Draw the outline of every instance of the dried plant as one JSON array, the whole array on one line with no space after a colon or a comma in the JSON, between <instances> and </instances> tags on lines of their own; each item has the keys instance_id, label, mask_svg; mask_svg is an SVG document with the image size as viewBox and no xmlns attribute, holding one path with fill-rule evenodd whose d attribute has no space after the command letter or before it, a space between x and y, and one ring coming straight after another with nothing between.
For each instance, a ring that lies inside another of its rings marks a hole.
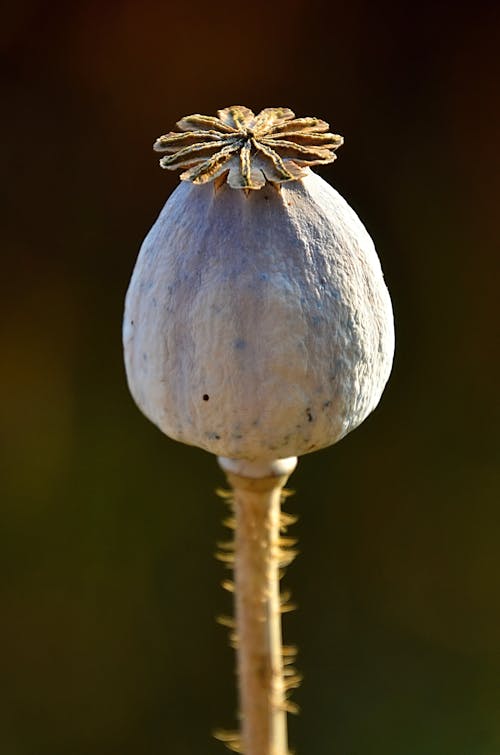
<instances>
[{"instance_id":1,"label":"dried plant","mask_svg":"<svg viewBox=\"0 0 500 755\"><path fill-rule=\"evenodd\" d=\"M391 369L394 346L392 307L374 246L361 221L338 193L309 167L332 162L343 138L328 131L328 124L315 118L296 118L289 108L267 108L256 115L246 107L234 106L218 111L218 117L192 115L179 120L180 132L159 137L154 149L169 153L161 159L162 168L183 168L182 178L144 242L127 294L124 322L124 347L129 387L140 409L170 437L215 453L231 487L227 497L233 511L226 524L235 531L235 540L220 545L218 556L234 573L234 580L224 580L224 586L234 594L235 618L222 618L237 654L240 731L217 734L228 748L246 755L288 755L286 715L296 709L288 696L301 680L292 665L296 650L281 644L281 614L292 607L286 594L280 594L279 577L295 555L294 542L283 532L290 520L280 510L286 482L299 456L337 442L363 421L379 402Z\"/></svg>"}]
</instances>

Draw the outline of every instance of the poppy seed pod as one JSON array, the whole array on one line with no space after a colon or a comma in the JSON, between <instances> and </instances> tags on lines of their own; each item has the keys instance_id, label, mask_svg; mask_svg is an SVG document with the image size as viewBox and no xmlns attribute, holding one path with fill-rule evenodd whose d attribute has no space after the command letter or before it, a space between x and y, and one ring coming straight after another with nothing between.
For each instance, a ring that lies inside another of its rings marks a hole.
<instances>
[{"instance_id":1,"label":"poppy seed pod","mask_svg":"<svg viewBox=\"0 0 500 755\"><path fill-rule=\"evenodd\" d=\"M362 422L378 404L392 366L394 334L391 303L374 245L359 218L338 193L308 166L332 160L342 138L326 132L327 125L315 119L296 119L286 108L263 111L258 117L243 107L219 111L219 118L192 116L178 123L184 133L166 134L155 147L171 153L162 161L164 167L186 167L182 182L171 195L142 245L127 295L124 322L125 363L130 390L140 409L168 436L227 458L255 461L297 456L335 443Z\"/></svg>"}]
</instances>

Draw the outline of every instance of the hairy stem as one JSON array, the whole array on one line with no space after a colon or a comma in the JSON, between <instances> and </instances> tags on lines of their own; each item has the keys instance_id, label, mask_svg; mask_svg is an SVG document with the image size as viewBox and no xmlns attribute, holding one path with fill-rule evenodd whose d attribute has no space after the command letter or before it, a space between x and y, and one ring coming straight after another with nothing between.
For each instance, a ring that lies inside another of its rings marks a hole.
<instances>
[{"instance_id":1,"label":"hairy stem","mask_svg":"<svg viewBox=\"0 0 500 755\"><path fill-rule=\"evenodd\" d=\"M282 553L280 541L280 514L281 494L289 474L271 474L282 470L275 468L267 476L255 478L240 475L226 469L226 474L232 489L235 518L235 548L234 559L237 661L241 726L241 750L246 755L288 755L287 740L286 705L282 650L279 575Z\"/></svg>"}]
</instances>

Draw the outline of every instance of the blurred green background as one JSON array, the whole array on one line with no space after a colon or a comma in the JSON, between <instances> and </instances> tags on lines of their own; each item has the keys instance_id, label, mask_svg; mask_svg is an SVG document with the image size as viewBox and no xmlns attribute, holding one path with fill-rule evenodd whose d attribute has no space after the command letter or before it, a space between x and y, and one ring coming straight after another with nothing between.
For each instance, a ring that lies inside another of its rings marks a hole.
<instances>
[{"instance_id":1,"label":"blurred green background","mask_svg":"<svg viewBox=\"0 0 500 755\"><path fill-rule=\"evenodd\" d=\"M336 163L318 171L353 204L375 239L395 305L398 354L381 406L360 429L335 447L302 459L290 485L298 492L287 507L299 516L300 557L286 575L301 610L285 618L285 638L300 645L299 667L306 679L295 697L303 712L291 721L291 743L299 755L497 755L500 751L500 502L498 478L498 229L499 205L498 92L500 33L498 6L480 0L467 8L450 2L310 2L222 4L114 1L53 3L20 0L2 11L2 223L1 369L0 690L0 755L215 755L225 750L210 737L212 728L235 725L233 657L214 615L229 611L229 599L218 586L225 569L212 558L225 506L213 493L224 481L212 456L165 439L136 409L126 388L119 335L124 294L141 240L179 179L159 169L150 145L183 115L241 103L256 109L277 104L326 119L346 140Z\"/></svg>"}]
</instances>

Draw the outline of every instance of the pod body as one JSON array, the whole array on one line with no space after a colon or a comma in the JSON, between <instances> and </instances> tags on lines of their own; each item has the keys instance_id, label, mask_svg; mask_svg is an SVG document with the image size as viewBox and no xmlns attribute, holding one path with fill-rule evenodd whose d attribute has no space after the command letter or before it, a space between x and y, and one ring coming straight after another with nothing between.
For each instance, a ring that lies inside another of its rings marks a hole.
<instances>
[{"instance_id":1,"label":"pod body","mask_svg":"<svg viewBox=\"0 0 500 755\"><path fill-rule=\"evenodd\" d=\"M279 192L270 184L248 196L225 185L215 192L212 183L203 186L181 183L168 200L142 246L127 293L123 332L127 375L130 389L140 409L168 436L224 457L253 460L296 456L333 444L362 422L379 401L391 369L394 346L394 333L391 303L374 246L361 221L336 190L310 170L304 179L284 184Z\"/></svg>"}]
</instances>

